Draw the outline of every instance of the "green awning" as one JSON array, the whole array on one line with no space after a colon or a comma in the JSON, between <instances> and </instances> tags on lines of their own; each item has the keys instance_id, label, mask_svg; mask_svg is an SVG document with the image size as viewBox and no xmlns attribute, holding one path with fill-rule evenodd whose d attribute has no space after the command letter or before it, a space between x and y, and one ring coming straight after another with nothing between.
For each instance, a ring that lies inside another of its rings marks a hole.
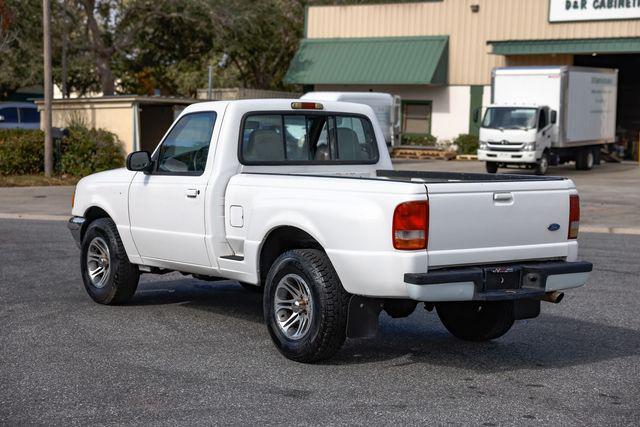
<instances>
[{"instance_id":1,"label":"green awning","mask_svg":"<svg viewBox=\"0 0 640 427\"><path fill-rule=\"evenodd\" d=\"M448 36L427 37L358 38L324 39L303 39L292 61L284 79L285 83L308 84L447 84L448 48Z\"/></svg>"},{"instance_id":2,"label":"green awning","mask_svg":"<svg viewBox=\"0 0 640 427\"><path fill-rule=\"evenodd\" d=\"M640 52L640 37L635 37L631 38L606 38L584 39L544 40L524 40L502 41L492 41L486 42L492 46L492 53L500 55L523 55L546 54L581 54L604 53L636 53Z\"/></svg>"}]
</instances>

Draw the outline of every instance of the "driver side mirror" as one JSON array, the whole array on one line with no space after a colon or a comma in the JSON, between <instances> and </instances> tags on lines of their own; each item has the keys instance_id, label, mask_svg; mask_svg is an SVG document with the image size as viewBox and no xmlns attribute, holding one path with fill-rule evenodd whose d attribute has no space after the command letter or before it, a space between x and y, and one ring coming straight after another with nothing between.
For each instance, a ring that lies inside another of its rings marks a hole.
<instances>
[{"instance_id":1,"label":"driver side mirror","mask_svg":"<svg viewBox=\"0 0 640 427\"><path fill-rule=\"evenodd\" d=\"M478 123L479 122L480 112L480 108L476 108L473 113L473 119L474 123Z\"/></svg>"},{"instance_id":2,"label":"driver side mirror","mask_svg":"<svg viewBox=\"0 0 640 427\"><path fill-rule=\"evenodd\" d=\"M555 110L551 110L550 115L550 123L552 124L556 124L557 120L557 111Z\"/></svg>"},{"instance_id":3,"label":"driver side mirror","mask_svg":"<svg viewBox=\"0 0 640 427\"><path fill-rule=\"evenodd\" d=\"M153 166L153 162L150 155L149 151L136 151L129 154L126 159L126 169L133 171L141 171L147 173L151 172Z\"/></svg>"}]
</instances>

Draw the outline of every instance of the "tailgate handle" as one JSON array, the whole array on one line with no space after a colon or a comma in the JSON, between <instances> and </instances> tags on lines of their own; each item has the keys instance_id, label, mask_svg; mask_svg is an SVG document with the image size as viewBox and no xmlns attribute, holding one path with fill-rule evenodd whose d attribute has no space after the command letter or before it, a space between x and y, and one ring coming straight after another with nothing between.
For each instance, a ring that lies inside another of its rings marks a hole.
<instances>
[{"instance_id":1,"label":"tailgate handle","mask_svg":"<svg viewBox=\"0 0 640 427\"><path fill-rule=\"evenodd\" d=\"M513 201L513 194L511 193L494 193L493 198L494 201L497 202L507 203Z\"/></svg>"}]
</instances>

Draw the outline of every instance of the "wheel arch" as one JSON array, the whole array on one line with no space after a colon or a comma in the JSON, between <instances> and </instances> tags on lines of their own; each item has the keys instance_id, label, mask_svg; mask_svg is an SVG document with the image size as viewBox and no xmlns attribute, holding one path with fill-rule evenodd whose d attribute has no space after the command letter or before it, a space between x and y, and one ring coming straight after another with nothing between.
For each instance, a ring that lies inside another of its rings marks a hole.
<instances>
[{"instance_id":1,"label":"wheel arch","mask_svg":"<svg viewBox=\"0 0 640 427\"><path fill-rule=\"evenodd\" d=\"M98 219L103 218L108 218L113 220L112 216L104 209L100 206L94 205L86 209L83 215L85 221L82 227L80 236L81 242L84 237L86 230L91 223Z\"/></svg>"},{"instance_id":2,"label":"wheel arch","mask_svg":"<svg viewBox=\"0 0 640 427\"><path fill-rule=\"evenodd\" d=\"M258 278L261 284L264 284L266 277L271 266L278 256L288 250L297 249L317 249L324 252L324 249L317 239L310 233L298 227L286 225L278 226L271 229L266 233L259 250L258 261Z\"/></svg>"}]
</instances>

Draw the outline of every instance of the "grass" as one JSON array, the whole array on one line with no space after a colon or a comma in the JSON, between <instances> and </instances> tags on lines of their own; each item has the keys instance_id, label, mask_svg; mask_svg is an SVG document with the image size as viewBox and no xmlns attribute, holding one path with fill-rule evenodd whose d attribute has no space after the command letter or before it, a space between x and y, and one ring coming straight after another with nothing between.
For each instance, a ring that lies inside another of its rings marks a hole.
<instances>
[{"instance_id":1,"label":"grass","mask_svg":"<svg viewBox=\"0 0 640 427\"><path fill-rule=\"evenodd\" d=\"M74 185L78 182L80 178L67 176L65 175L58 177L54 177L48 178L43 175L0 175L0 187L18 187L41 186L57 186Z\"/></svg>"}]
</instances>

